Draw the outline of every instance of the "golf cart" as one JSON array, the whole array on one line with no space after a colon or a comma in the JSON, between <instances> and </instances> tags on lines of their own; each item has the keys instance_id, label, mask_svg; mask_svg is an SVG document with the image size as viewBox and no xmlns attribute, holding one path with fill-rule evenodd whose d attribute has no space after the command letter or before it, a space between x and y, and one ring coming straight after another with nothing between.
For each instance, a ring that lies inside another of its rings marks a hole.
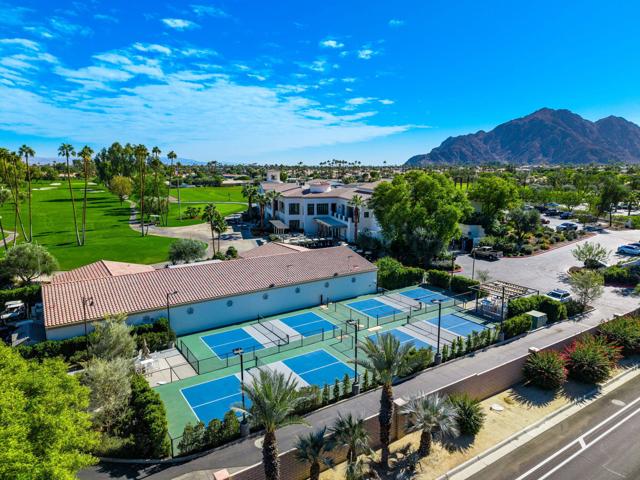
<instances>
[{"instance_id":1,"label":"golf cart","mask_svg":"<svg viewBox=\"0 0 640 480\"><path fill-rule=\"evenodd\" d=\"M0 322L4 324L11 321L16 321L24 318L26 312L25 303L19 300L14 301L9 301L5 303L4 310L0 314Z\"/></svg>"}]
</instances>

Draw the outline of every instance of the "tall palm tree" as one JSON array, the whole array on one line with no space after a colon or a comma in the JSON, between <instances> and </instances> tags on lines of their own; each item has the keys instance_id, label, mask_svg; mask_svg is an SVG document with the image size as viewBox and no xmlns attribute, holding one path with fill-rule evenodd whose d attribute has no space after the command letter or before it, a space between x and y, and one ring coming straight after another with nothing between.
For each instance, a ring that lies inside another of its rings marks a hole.
<instances>
[{"instance_id":1,"label":"tall palm tree","mask_svg":"<svg viewBox=\"0 0 640 480\"><path fill-rule=\"evenodd\" d=\"M247 184L242 187L242 195L247 198L248 204L247 216L251 217L252 208L252 204L254 199L258 193L258 190L256 186L252 184Z\"/></svg>"},{"instance_id":2,"label":"tall palm tree","mask_svg":"<svg viewBox=\"0 0 640 480\"><path fill-rule=\"evenodd\" d=\"M211 232L212 242L212 251L215 256L216 251L215 244L215 234L214 236L215 228L216 218L219 213L217 210L215 204L210 203L205 206L202 214L201 219L209 224Z\"/></svg>"},{"instance_id":3,"label":"tall palm tree","mask_svg":"<svg viewBox=\"0 0 640 480\"><path fill-rule=\"evenodd\" d=\"M159 172L162 167L162 162L160 161L160 157L161 151L159 147L155 146L151 150L152 156L150 161L150 165L154 175L154 190L155 196L158 200L158 207L161 204L160 199L158 177ZM160 207L158 211L161 216L162 212Z\"/></svg>"},{"instance_id":4,"label":"tall palm tree","mask_svg":"<svg viewBox=\"0 0 640 480\"><path fill-rule=\"evenodd\" d=\"M169 187L167 195L167 215L166 222L168 225L169 217L169 202L170 190L172 185L173 167L173 162L177 159L177 155L174 151L170 151L167 155L167 157L170 161L169 178ZM181 182L177 181L178 195L178 218L181 219L180 200L179 183Z\"/></svg>"},{"instance_id":5,"label":"tall palm tree","mask_svg":"<svg viewBox=\"0 0 640 480\"><path fill-rule=\"evenodd\" d=\"M216 211L214 220L213 224L213 228L217 234L218 246L218 252L221 252L220 245L221 239L221 235L227 231L228 225L223 215L218 211Z\"/></svg>"},{"instance_id":6,"label":"tall palm tree","mask_svg":"<svg viewBox=\"0 0 640 480\"><path fill-rule=\"evenodd\" d=\"M265 194L269 203L271 207L272 213L273 218L275 219L276 204L278 200L282 195L281 193L275 190L270 190Z\"/></svg>"},{"instance_id":7,"label":"tall palm tree","mask_svg":"<svg viewBox=\"0 0 640 480\"><path fill-rule=\"evenodd\" d=\"M82 218L82 234L81 241L82 245L85 245L86 237L86 220L87 202L88 180L90 167L93 151L90 147L85 145L79 153L79 155L83 162L84 191L83 199Z\"/></svg>"},{"instance_id":8,"label":"tall palm tree","mask_svg":"<svg viewBox=\"0 0 640 480\"><path fill-rule=\"evenodd\" d=\"M333 426L330 430L333 436L332 440L335 445L347 448L347 462L351 464L356 461L360 455L370 452L369 441L369 435L364 425L364 419L355 417L350 413L346 415L339 414Z\"/></svg>"},{"instance_id":9,"label":"tall palm tree","mask_svg":"<svg viewBox=\"0 0 640 480\"><path fill-rule=\"evenodd\" d=\"M6 202L10 199L12 195L10 191L6 188L0 187L0 208L2 208ZM4 231L2 221L2 216L0 216L0 236L2 236L3 245L6 252L8 248Z\"/></svg>"},{"instance_id":10,"label":"tall palm tree","mask_svg":"<svg viewBox=\"0 0 640 480\"><path fill-rule=\"evenodd\" d=\"M74 224L77 244L79 246L81 245L79 231L77 221L75 205L71 180L70 164L69 160L70 156L75 156L76 154L74 147L70 144L62 143L58 149L58 156L64 156L66 159L66 176L67 176L69 192L71 201Z\"/></svg>"},{"instance_id":11,"label":"tall palm tree","mask_svg":"<svg viewBox=\"0 0 640 480\"><path fill-rule=\"evenodd\" d=\"M354 243L357 243L358 229L360 213L360 209L365 206L365 202L361 195L354 195L350 201L349 200L349 205L353 206L354 214Z\"/></svg>"},{"instance_id":12,"label":"tall palm tree","mask_svg":"<svg viewBox=\"0 0 640 480\"><path fill-rule=\"evenodd\" d=\"M297 391L298 387L297 381L293 378L291 373L287 378L283 373L266 369L260 369L258 375L254 375L252 384L243 383L242 388L251 406L249 411L238 409L241 413L246 414L253 427L264 428L265 432L263 441L262 452L265 476L266 480L280 480L280 467L276 435L276 430L287 425L305 423L302 418L294 414L295 409L307 399Z\"/></svg>"},{"instance_id":13,"label":"tall palm tree","mask_svg":"<svg viewBox=\"0 0 640 480\"><path fill-rule=\"evenodd\" d=\"M264 230L265 210L266 205L268 205L270 201L268 197L264 194L258 193L255 197L256 202L259 206L260 214L260 225L262 230Z\"/></svg>"},{"instance_id":14,"label":"tall palm tree","mask_svg":"<svg viewBox=\"0 0 640 480\"><path fill-rule=\"evenodd\" d=\"M31 242L33 238L32 206L32 198L31 177L31 173L29 163L29 157L35 157L35 152L32 148L28 146L23 144L19 149L19 153L25 160L26 168L26 172L28 191L27 193L28 203L29 235L28 239L25 241Z\"/></svg>"},{"instance_id":15,"label":"tall palm tree","mask_svg":"<svg viewBox=\"0 0 640 480\"><path fill-rule=\"evenodd\" d=\"M419 455L423 457L429 455L433 438L451 435L458 435L457 414L456 408L451 404L447 398L439 394L435 394L426 396L421 393L411 398L402 410L402 413L407 416L407 426L410 431L421 431L420 443L418 451Z\"/></svg>"},{"instance_id":16,"label":"tall palm tree","mask_svg":"<svg viewBox=\"0 0 640 480\"><path fill-rule=\"evenodd\" d=\"M21 215L20 210L21 193L20 192L20 155L14 152L11 152L10 157L12 160L13 172L13 180L14 200L15 206L14 210L15 224L19 223L22 234L26 241L28 241ZM16 230L13 241L13 245L16 245L18 236Z\"/></svg>"},{"instance_id":17,"label":"tall palm tree","mask_svg":"<svg viewBox=\"0 0 640 480\"><path fill-rule=\"evenodd\" d=\"M326 427L303 436L299 436L295 445L296 450L294 454L296 460L302 463L309 463L310 467L310 472L309 476L310 480L318 480L319 478L321 465L323 464L329 467L333 467L333 460L326 454L332 450L332 443L325 437L326 431Z\"/></svg>"},{"instance_id":18,"label":"tall palm tree","mask_svg":"<svg viewBox=\"0 0 640 480\"><path fill-rule=\"evenodd\" d=\"M392 384L395 379L408 373L413 365L410 359L410 353L413 348L413 342L402 343L390 333L384 333L379 335L374 339L367 337L357 346L364 354L364 358L358 358L358 364L364 368L376 374L382 385L379 414L381 453L381 463L384 469L388 467L391 422L393 410L393 395Z\"/></svg>"},{"instance_id":19,"label":"tall palm tree","mask_svg":"<svg viewBox=\"0 0 640 480\"><path fill-rule=\"evenodd\" d=\"M145 145L139 144L134 147L134 153L139 169L139 177L140 213L139 211L141 226L141 236L145 236L144 225L144 209L145 189L146 185L145 181L146 167L146 163L148 155L148 150Z\"/></svg>"}]
</instances>

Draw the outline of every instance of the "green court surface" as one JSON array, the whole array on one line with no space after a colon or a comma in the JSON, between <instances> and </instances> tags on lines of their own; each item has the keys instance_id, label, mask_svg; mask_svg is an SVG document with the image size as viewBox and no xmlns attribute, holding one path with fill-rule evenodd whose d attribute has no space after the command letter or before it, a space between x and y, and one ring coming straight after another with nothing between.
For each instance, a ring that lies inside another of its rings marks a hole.
<instances>
[{"instance_id":1,"label":"green court surface","mask_svg":"<svg viewBox=\"0 0 640 480\"><path fill-rule=\"evenodd\" d=\"M232 354L233 348L242 347L246 380L254 367L277 369L282 372L283 365L295 365L299 356L320 350L336 358L335 369L353 368L355 341L355 324L359 325L359 340L388 331L403 342L412 341L417 347L432 348L436 345L434 325L438 323L438 304L421 304L412 297L422 296L415 286L379 295L368 295L340 302L265 318L180 337L176 345L199 374L194 376L155 387L166 406L171 438L178 438L187 422L195 423L199 420L196 410L206 419L221 414L237 402L237 392L221 396L215 387L219 384L230 391L237 387L240 373L239 356ZM464 311L462 302L430 290L424 294L442 299L441 313L443 321L455 329L465 331L475 324L478 331L485 329L484 320ZM391 306L399 312L382 318L371 317L346 304L374 300ZM446 331L443 323L442 346L458 335L453 331ZM306 372L300 377L310 382L317 381L319 377L312 372ZM223 406L219 402L229 402Z\"/></svg>"},{"instance_id":2,"label":"green court surface","mask_svg":"<svg viewBox=\"0 0 640 480\"><path fill-rule=\"evenodd\" d=\"M247 202L246 198L242 194L242 187L238 186L231 186L229 187L198 187L180 188L180 196L181 202L200 202L204 203L215 202ZM170 195L177 200L178 196L178 192L176 188L171 188Z\"/></svg>"}]
</instances>

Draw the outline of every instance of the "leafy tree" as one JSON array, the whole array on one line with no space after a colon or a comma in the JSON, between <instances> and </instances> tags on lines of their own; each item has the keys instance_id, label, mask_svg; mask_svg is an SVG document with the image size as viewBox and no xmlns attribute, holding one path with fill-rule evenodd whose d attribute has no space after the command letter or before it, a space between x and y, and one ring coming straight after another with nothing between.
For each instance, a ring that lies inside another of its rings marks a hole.
<instances>
[{"instance_id":1,"label":"leafy tree","mask_svg":"<svg viewBox=\"0 0 640 480\"><path fill-rule=\"evenodd\" d=\"M480 203L483 215L487 218L489 223L498 216L501 211L512 207L518 202L518 190L515 184L510 180L494 175L483 175L473 185L469 193L469 199Z\"/></svg>"},{"instance_id":2,"label":"leafy tree","mask_svg":"<svg viewBox=\"0 0 640 480\"><path fill-rule=\"evenodd\" d=\"M318 480L319 478L321 465L323 464L329 467L333 467L333 460L327 454L332 450L332 445L325 436L326 432L326 427L303 436L299 436L295 445L296 450L294 455L297 460L302 463L308 463L310 466L309 480Z\"/></svg>"},{"instance_id":3,"label":"leafy tree","mask_svg":"<svg viewBox=\"0 0 640 480\"><path fill-rule=\"evenodd\" d=\"M572 254L576 260L583 262L586 268L597 268L601 262L606 262L610 255L610 251L600 244L595 242L585 242L585 243L577 246L572 250Z\"/></svg>"},{"instance_id":4,"label":"leafy tree","mask_svg":"<svg viewBox=\"0 0 640 480\"><path fill-rule=\"evenodd\" d=\"M169 259L174 264L181 262L189 263L203 258L206 254L206 245L199 241L192 239L178 239L171 244L169 250Z\"/></svg>"},{"instance_id":5,"label":"leafy tree","mask_svg":"<svg viewBox=\"0 0 640 480\"><path fill-rule=\"evenodd\" d=\"M464 193L456 189L450 178L438 173L429 173L422 171L411 171L402 175L398 175L390 182L383 182L376 187L369 204L382 228L383 234L398 257L414 264L427 264L449 244L452 239L460 235L458 223L462 218L471 213L472 209Z\"/></svg>"},{"instance_id":6,"label":"leafy tree","mask_svg":"<svg viewBox=\"0 0 640 480\"><path fill-rule=\"evenodd\" d=\"M91 346L90 351L93 356L100 359L109 361L119 358L130 359L135 355L136 347L136 343L135 339L131 334L130 328L126 323L126 315L115 315L113 316L107 316L103 321L95 323L95 330L91 336Z\"/></svg>"},{"instance_id":7,"label":"leafy tree","mask_svg":"<svg viewBox=\"0 0 640 480\"><path fill-rule=\"evenodd\" d=\"M612 226L612 221L613 209L627 196L627 191L618 177L614 175L609 174L604 176L600 185L599 193L596 199L596 208L599 215L606 213L609 213L609 226Z\"/></svg>"},{"instance_id":8,"label":"leafy tree","mask_svg":"<svg viewBox=\"0 0 640 480\"><path fill-rule=\"evenodd\" d=\"M519 244L522 244L527 234L535 231L540 225L540 213L536 210L533 209L529 210L525 210L522 208L517 208L510 211L508 217L509 223L513 229Z\"/></svg>"},{"instance_id":9,"label":"leafy tree","mask_svg":"<svg viewBox=\"0 0 640 480\"><path fill-rule=\"evenodd\" d=\"M95 463L96 459L88 453L97 445L97 435L91 428L90 415L86 412L89 405L89 390L79 384L79 377L67 374L67 365L60 360L26 361L16 352L0 342L0 376L2 383L0 390L0 437L2 444L0 451L0 478L13 479L49 479L74 480L78 471Z\"/></svg>"},{"instance_id":10,"label":"leafy tree","mask_svg":"<svg viewBox=\"0 0 640 480\"><path fill-rule=\"evenodd\" d=\"M558 192L557 199L558 203L562 204L567 208L569 212L572 212L575 207L580 205L584 200L584 195L581 191L575 190L563 190Z\"/></svg>"},{"instance_id":11,"label":"leafy tree","mask_svg":"<svg viewBox=\"0 0 640 480\"><path fill-rule=\"evenodd\" d=\"M114 176L111 180L109 185L109 189L113 194L118 196L121 205L126 197L130 196L133 190L133 183L131 178L122 176Z\"/></svg>"},{"instance_id":12,"label":"leafy tree","mask_svg":"<svg viewBox=\"0 0 640 480\"><path fill-rule=\"evenodd\" d=\"M604 293L604 279L602 274L593 270L582 270L571 275L569 281L572 291L577 298L577 302L583 307L587 307L592 302L599 298Z\"/></svg>"},{"instance_id":13,"label":"leafy tree","mask_svg":"<svg viewBox=\"0 0 640 480\"><path fill-rule=\"evenodd\" d=\"M195 452L201 450L205 447L205 426L203 422L198 422L194 425L189 422L184 428L183 431L180 442L178 444L178 450L183 454L191 452Z\"/></svg>"},{"instance_id":14,"label":"leafy tree","mask_svg":"<svg viewBox=\"0 0 640 480\"><path fill-rule=\"evenodd\" d=\"M42 275L50 275L58 268L58 264L55 258L43 247L34 243L23 243L14 246L9 249L6 254L3 262L3 266L9 275L19 277L24 283L31 283L32 280Z\"/></svg>"},{"instance_id":15,"label":"leafy tree","mask_svg":"<svg viewBox=\"0 0 640 480\"><path fill-rule=\"evenodd\" d=\"M407 425L410 431L421 431L419 450L418 448L419 455L423 457L429 455L433 438L437 436L458 435L459 431L457 422L458 416L456 409L448 400L446 397L436 394L426 396L420 392L417 396L411 398L403 408L401 412L407 416Z\"/></svg>"},{"instance_id":16,"label":"leafy tree","mask_svg":"<svg viewBox=\"0 0 640 480\"><path fill-rule=\"evenodd\" d=\"M410 360L411 352L414 347L412 342L401 344L399 340L388 332L378 335L376 339L366 338L357 346L364 354L364 358L358 358L358 364L365 369L376 373L382 384L379 415L381 454L381 462L384 468L388 467L390 437L391 422L393 409L393 396L392 383L397 377L401 377L412 371L412 365Z\"/></svg>"},{"instance_id":17,"label":"leafy tree","mask_svg":"<svg viewBox=\"0 0 640 480\"><path fill-rule=\"evenodd\" d=\"M67 179L70 198L71 200L72 212L76 237L77 246L81 245L79 231L75 206L75 200L74 198L71 180L71 172L69 158L76 155L74 147L70 144L62 143L58 149L58 156L64 156L66 159L66 173Z\"/></svg>"},{"instance_id":18,"label":"leafy tree","mask_svg":"<svg viewBox=\"0 0 640 480\"><path fill-rule=\"evenodd\" d=\"M355 417L350 413L344 415L339 413L331 430L333 438L333 443L338 446L347 448L347 462L350 464L354 463L360 455L370 452L369 441L369 435L364 425L364 419Z\"/></svg>"}]
</instances>

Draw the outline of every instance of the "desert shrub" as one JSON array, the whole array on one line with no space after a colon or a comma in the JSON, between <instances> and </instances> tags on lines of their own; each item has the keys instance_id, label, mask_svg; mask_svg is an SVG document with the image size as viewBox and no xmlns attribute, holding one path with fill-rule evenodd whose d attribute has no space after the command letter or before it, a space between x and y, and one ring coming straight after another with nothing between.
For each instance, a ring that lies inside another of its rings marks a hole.
<instances>
[{"instance_id":1,"label":"desert shrub","mask_svg":"<svg viewBox=\"0 0 640 480\"><path fill-rule=\"evenodd\" d=\"M629 355L640 353L640 317L623 316L625 317L618 317L610 321L605 323L600 326L600 331L613 344L621 347L624 354Z\"/></svg>"},{"instance_id":2,"label":"desert shrub","mask_svg":"<svg viewBox=\"0 0 640 480\"><path fill-rule=\"evenodd\" d=\"M605 336L585 335L566 348L563 354L569 374L573 378L579 381L587 383L599 383L609 378L612 369L620 358L620 347L615 346L610 343Z\"/></svg>"},{"instance_id":3,"label":"desert shrub","mask_svg":"<svg viewBox=\"0 0 640 480\"><path fill-rule=\"evenodd\" d=\"M427 271L427 280L429 284L443 289L449 289L451 279L451 275L445 271L432 269Z\"/></svg>"},{"instance_id":4,"label":"desert shrub","mask_svg":"<svg viewBox=\"0 0 640 480\"><path fill-rule=\"evenodd\" d=\"M449 395L449 401L453 406L457 413L457 420L459 432L463 435L469 435L474 436L481 430L485 420L486 415L482 408L478 399L472 397L466 393Z\"/></svg>"},{"instance_id":5,"label":"desert shrub","mask_svg":"<svg viewBox=\"0 0 640 480\"><path fill-rule=\"evenodd\" d=\"M567 371L565 364L565 360L562 355L555 351L542 351L530 354L525 363L523 370L523 374L526 380L536 386L543 389L551 390L559 388L566 381Z\"/></svg>"},{"instance_id":6,"label":"desert shrub","mask_svg":"<svg viewBox=\"0 0 640 480\"><path fill-rule=\"evenodd\" d=\"M378 284L381 288L390 289L394 289L401 288L422 282L425 271L421 268L405 266L394 258L388 257L384 257L376 262L378 269Z\"/></svg>"},{"instance_id":7,"label":"desert shrub","mask_svg":"<svg viewBox=\"0 0 640 480\"><path fill-rule=\"evenodd\" d=\"M505 334L505 338L511 338L526 332L530 330L532 325L532 321L530 316L526 314L522 314L506 319L503 324L503 330Z\"/></svg>"},{"instance_id":8,"label":"desert shrub","mask_svg":"<svg viewBox=\"0 0 640 480\"><path fill-rule=\"evenodd\" d=\"M545 251L550 249L550 247L548 243L545 242L540 245L540 249Z\"/></svg>"},{"instance_id":9,"label":"desert shrub","mask_svg":"<svg viewBox=\"0 0 640 480\"><path fill-rule=\"evenodd\" d=\"M450 282L450 287L453 292L458 293L464 293L469 292L471 287L475 286L481 283L468 277L460 275L454 275Z\"/></svg>"},{"instance_id":10,"label":"desert shrub","mask_svg":"<svg viewBox=\"0 0 640 480\"><path fill-rule=\"evenodd\" d=\"M525 255L530 255L534 252L534 248L533 245L527 244L522 247L521 252Z\"/></svg>"}]
</instances>

